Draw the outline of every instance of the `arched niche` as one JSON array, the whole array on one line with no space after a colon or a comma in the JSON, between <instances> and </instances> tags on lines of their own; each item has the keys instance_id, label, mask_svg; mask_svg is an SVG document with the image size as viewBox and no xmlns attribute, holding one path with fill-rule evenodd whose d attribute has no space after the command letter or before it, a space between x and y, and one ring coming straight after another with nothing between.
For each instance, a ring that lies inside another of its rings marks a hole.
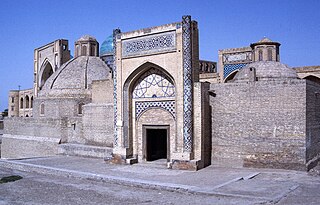
<instances>
[{"instance_id":1,"label":"arched niche","mask_svg":"<svg viewBox=\"0 0 320 205\"><path fill-rule=\"evenodd\" d=\"M133 71L126 80L124 84L123 91L123 124L124 146L127 147L132 148L133 136L133 123L132 121L133 117L137 117L132 105L134 99L144 100L148 99L154 101L165 98L169 98L175 102L175 82L172 76L163 68L157 65L150 62L146 62ZM156 95L150 89L151 88L157 90ZM149 85L143 84L148 82L148 77L149 79ZM166 87L161 85L169 85Z\"/></svg>"},{"instance_id":2,"label":"arched niche","mask_svg":"<svg viewBox=\"0 0 320 205\"><path fill-rule=\"evenodd\" d=\"M309 80L314 82L320 84L320 78L316 76L312 75L307 75L309 76L305 76L303 79Z\"/></svg>"},{"instance_id":3,"label":"arched niche","mask_svg":"<svg viewBox=\"0 0 320 205\"><path fill-rule=\"evenodd\" d=\"M41 70L40 78L39 87L41 89L47 80L53 73L54 72L53 68L51 64L48 60L44 60L46 61L44 62Z\"/></svg>"},{"instance_id":4,"label":"arched niche","mask_svg":"<svg viewBox=\"0 0 320 205\"><path fill-rule=\"evenodd\" d=\"M25 100L25 108L29 108L30 104L29 105L30 101L29 97L30 96L26 95Z\"/></svg>"}]
</instances>

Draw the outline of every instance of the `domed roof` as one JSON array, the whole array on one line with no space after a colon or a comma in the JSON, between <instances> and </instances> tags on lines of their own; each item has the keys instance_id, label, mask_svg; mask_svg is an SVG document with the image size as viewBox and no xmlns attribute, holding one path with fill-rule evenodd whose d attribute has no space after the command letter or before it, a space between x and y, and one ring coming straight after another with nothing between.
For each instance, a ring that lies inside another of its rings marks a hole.
<instances>
[{"instance_id":1,"label":"domed roof","mask_svg":"<svg viewBox=\"0 0 320 205\"><path fill-rule=\"evenodd\" d=\"M102 45L101 43L100 51L100 55L108 54L112 54L113 50L113 35L111 35L107 37L105 41L103 41Z\"/></svg>"},{"instance_id":2,"label":"domed roof","mask_svg":"<svg viewBox=\"0 0 320 205\"><path fill-rule=\"evenodd\" d=\"M257 61L259 62L254 62L247 65L243 68L239 70L239 72L235 75L234 80L234 82L248 81L249 79L250 71L251 73L254 69L255 70L255 74L256 80L260 81L263 80L267 80L288 79L294 79L298 78L296 71L286 65L279 62L271 61Z\"/></svg>"},{"instance_id":3,"label":"domed roof","mask_svg":"<svg viewBox=\"0 0 320 205\"><path fill-rule=\"evenodd\" d=\"M101 80L110 78L109 68L99 57L87 56L79 56L79 57L72 59L66 63L50 76L39 93L39 96L64 97L72 96L82 94L88 94L88 89L90 89L93 80Z\"/></svg>"},{"instance_id":4,"label":"domed roof","mask_svg":"<svg viewBox=\"0 0 320 205\"><path fill-rule=\"evenodd\" d=\"M273 41L266 37L263 38L259 41L257 42L262 43L269 42L273 42Z\"/></svg>"},{"instance_id":5,"label":"domed roof","mask_svg":"<svg viewBox=\"0 0 320 205\"><path fill-rule=\"evenodd\" d=\"M78 41L97 41L96 38L92 37L94 36L86 35L84 35L77 40Z\"/></svg>"},{"instance_id":6,"label":"domed roof","mask_svg":"<svg viewBox=\"0 0 320 205\"><path fill-rule=\"evenodd\" d=\"M255 46L264 45L274 45L278 46L282 45L278 42L273 41L270 39L266 37L263 37L262 39L255 43L251 43L250 45L253 49Z\"/></svg>"}]
</instances>

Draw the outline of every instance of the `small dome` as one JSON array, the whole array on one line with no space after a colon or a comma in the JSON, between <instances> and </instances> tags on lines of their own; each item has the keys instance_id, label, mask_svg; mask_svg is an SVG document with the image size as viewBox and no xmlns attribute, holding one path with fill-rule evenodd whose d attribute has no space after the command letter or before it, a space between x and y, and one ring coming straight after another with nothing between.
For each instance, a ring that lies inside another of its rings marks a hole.
<instances>
[{"instance_id":1,"label":"small dome","mask_svg":"<svg viewBox=\"0 0 320 205\"><path fill-rule=\"evenodd\" d=\"M252 49L253 48L256 46L263 45L274 45L278 46L282 45L278 42L273 41L270 39L266 37L263 37L262 39L255 43L251 43L250 45Z\"/></svg>"},{"instance_id":2,"label":"small dome","mask_svg":"<svg viewBox=\"0 0 320 205\"><path fill-rule=\"evenodd\" d=\"M97 41L96 38L92 37L94 36L87 35L85 35L81 37L76 41Z\"/></svg>"},{"instance_id":3,"label":"small dome","mask_svg":"<svg viewBox=\"0 0 320 205\"><path fill-rule=\"evenodd\" d=\"M259 41L258 42L260 43L273 42L273 41L266 37L263 38Z\"/></svg>"},{"instance_id":4,"label":"small dome","mask_svg":"<svg viewBox=\"0 0 320 205\"><path fill-rule=\"evenodd\" d=\"M102 42L104 43L101 44L100 51L100 55L108 54L112 54L113 50L113 36L111 35L109 36L108 36L106 40Z\"/></svg>"},{"instance_id":5,"label":"small dome","mask_svg":"<svg viewBox=\"0 0 320 205\"><path fill-rule=\"evenodd\" d=\"M260 81L263 80L267 80L288 79L294 79L298 78L296 71L286 65L279 62L269 61L259 61L257 62L251 63L247 65L243 68L235 75L234 82L248 81L249 80L250 72L254 71L255 69L255 74L256 80Z\"/></svg>"}]
</instances>

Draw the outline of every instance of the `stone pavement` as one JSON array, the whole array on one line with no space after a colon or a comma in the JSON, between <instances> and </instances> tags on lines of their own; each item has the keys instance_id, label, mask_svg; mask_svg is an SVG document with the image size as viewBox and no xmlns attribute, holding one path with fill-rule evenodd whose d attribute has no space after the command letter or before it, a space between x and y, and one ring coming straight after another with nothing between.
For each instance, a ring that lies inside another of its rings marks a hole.
<instances>
[{"instance_id":1,"label":"stone pavement","mask_svg":"<svg viewBox=\"0 0 320 205\"><path fill-rule=\"evenodd\" d=\"M165 161L160 161L140 163L132 165L106 165L102 159L97 159L66 156L52 156L54 157L37 158L14 160L0 160L0 167L8 168L21 171L31 172L74 178L86 179L109 182L124 185L163 190L208 195L245 198L251 199L262 204L274 204L286 200L293 200L295 196L312 195L310 200L307 204L320 201L320 193L318 193L320 188L320 176L311 176L305 172L285 170L242 168L230 168L214 166L210 166L196 172L167 169ZM313 192L308 191L312 187Z\"/></svg>"}]
</instances>

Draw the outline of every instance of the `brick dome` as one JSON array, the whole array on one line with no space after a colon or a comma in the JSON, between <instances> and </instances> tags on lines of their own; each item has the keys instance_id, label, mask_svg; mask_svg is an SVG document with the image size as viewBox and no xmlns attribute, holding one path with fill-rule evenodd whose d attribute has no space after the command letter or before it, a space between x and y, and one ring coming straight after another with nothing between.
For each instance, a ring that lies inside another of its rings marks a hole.
<instances>
[{"instance_id":1,"label":"brick dome","mask_svg":"<svg viewBox=\"0 0 320 205\"><path fill-rule=\"evenodd\" d=\"M54 73L50 77L46 82L43 88L38 95L43 96L50 96L52 97L57 96L61 96L82 94L86 94L88 89L90 89L93 80L100 80L110 78L109 68L99 57L87 56L79 56L79 57L72 59L63 65Z\"/></svg>"},{"instance_id":2,"label":"brick dome","mask_svg":"<svg viewBox=\"0 0 320 205\"><path fill-rule=\"evenodd\" d=\"M251 63L246 66L243 68L235 75L234 82L247 81L249 80L250 71L251 72L255 71L255 76L257 81L266 80L288 79L294 79L298 78L296 71L286 65L279 62L271 61L259 61L257 62Z\"/></svg>"}]
</instances>

